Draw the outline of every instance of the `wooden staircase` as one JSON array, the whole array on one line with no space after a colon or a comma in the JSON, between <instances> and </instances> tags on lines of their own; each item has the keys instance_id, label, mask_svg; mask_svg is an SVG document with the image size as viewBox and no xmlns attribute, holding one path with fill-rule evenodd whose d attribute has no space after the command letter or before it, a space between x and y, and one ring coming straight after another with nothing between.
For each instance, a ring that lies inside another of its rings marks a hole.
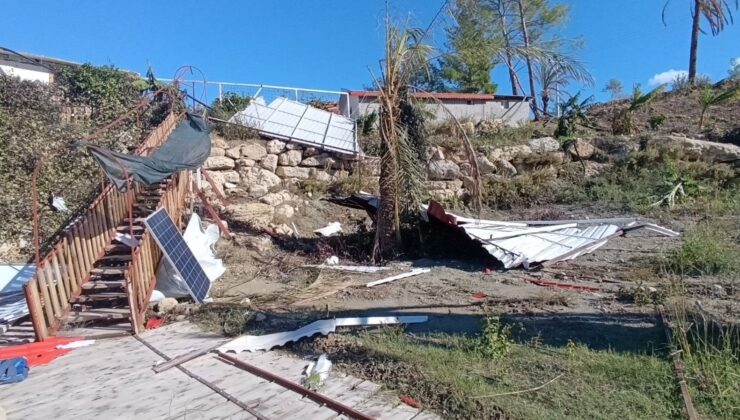
<instances>
[{"instance_id":1,"label":"wooden staircase","mask_svg":"<svg viewBox=\"0 0 740 420\"><path fill-rule=\"evenodd\" d=\"M81 285L81 294L70 300L71 310L64 319L63 323L69 326L74 325L97 325L109 323L120 324L126 322L132 323L131 317L132 312L129 301L129 288L127 284L127 277L133 258L133 249L113 237L109 245L105 246L103 255L94 262L90 275L89 281ZM133 219L126 217L115 229L116 233L123 235L129 235L133 230L133 236L137 241L141 241L145 232L144 219L157 208L167 187L167 181L153 186L141 186L135 197L133 205Z\"/></svg>"}]
</instances>

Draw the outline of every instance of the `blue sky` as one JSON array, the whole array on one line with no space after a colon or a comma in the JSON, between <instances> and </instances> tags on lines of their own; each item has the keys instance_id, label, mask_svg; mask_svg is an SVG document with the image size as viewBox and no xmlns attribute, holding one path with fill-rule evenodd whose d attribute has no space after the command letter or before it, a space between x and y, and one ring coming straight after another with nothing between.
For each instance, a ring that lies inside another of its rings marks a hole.
<instances>
[{"instance_id":1,"label":"blue sky","mask_svg":"<svg viewBox=\"0 0 740 420\"><path fill-rule=\"evenodd\" d=\"M359 89L371 80L369 70L378 72L378 60L383 53L384 0L344 0L202 1L180 0L176 1L2 0L3 24L0 30L0 45L17 50L101 65L109 64L143 73L150 63L159 77L171 77L180 65L189 64L201 68L208 80L271 84L328 89ZM618 78L628 89L635 81L647 85L652 76L670 70L687 69L690 22L689 0L673 0L668 10L668 27L660 21L664 0L560 0L572 6L571 18L563 32L568 37L583 36L587 44L580 55L597 80L597 87L584 90L604 100L601 88L611 78ZM731 58L740 57L740 27L740 23L727 29L718 37L702 36L700 43L699 71L717 79L725 77ZM412 25L424 27L430 22L444 0L391 0L392 15L408 20ZM499 93L511 93L502 68L494 73L494 79L500 86ZM441 23L429 40L443 47Z\"/></svg>"}]
</instances>

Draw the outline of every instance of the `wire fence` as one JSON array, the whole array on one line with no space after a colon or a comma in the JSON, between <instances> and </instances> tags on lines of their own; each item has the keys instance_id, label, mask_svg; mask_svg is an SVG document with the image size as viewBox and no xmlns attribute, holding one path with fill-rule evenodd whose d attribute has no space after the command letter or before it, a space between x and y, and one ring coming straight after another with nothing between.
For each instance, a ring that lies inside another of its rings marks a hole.
<instances>
[{"instance_id":1,"label":"wire fence","mask_svg":"<svg viewBox=\"0 0 740 420\"><path fill-rule=\"evenodd\" d=\"M194 108L198 107L197 101L211 105L215 99L223 100L235 96L254 98L261 97L267 105L279 98L285 98L330 111L339 112L339 102L349 103L349 92L314 89L271 85L225 82L215 82L199 80L180 80L179 84L181 89L186 91L192 97L191 101ZM343 115L349 117L349 107L345 107ZM172 82L172 79L161 79L166 82Z\"/></svg>"}]
</instances>

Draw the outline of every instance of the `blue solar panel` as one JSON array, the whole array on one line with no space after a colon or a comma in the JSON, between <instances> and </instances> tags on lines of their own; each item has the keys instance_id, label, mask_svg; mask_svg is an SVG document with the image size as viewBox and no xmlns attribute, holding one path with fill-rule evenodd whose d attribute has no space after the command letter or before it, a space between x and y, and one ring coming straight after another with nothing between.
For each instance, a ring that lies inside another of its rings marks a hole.
<instances>
[{"instance_id":1,"label":"blue solar panel","mask_svg":"<svg viewBox=\"0 0 740 420\"><path fill-rule=\"evenodd\" d=\"M202 303L207 296L211 283L204 271L187 245L179 231L165 210L161 208L146 218L145 224L167 259L184 281L191 295L197 303Z\"/></svg>"}]
</instances>

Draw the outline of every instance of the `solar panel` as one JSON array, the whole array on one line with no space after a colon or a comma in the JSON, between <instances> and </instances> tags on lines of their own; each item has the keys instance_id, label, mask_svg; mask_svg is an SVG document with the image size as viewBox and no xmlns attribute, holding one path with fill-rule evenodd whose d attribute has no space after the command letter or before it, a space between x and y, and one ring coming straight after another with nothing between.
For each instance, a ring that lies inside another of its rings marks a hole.
<instances>
[{"instance_id":1,"label":"solar panel","mask_svg":"<svg viewBox=\"0 0 740 420\"><path fill-rule=\"evenodd\" d=\"M182 236L164 208L160 208L145 219L145 224L167 259L184 281L191 295L197 303L202 303L208 294L211 283L201 266L185 242Z\"/></svg>"}]
</instances>

